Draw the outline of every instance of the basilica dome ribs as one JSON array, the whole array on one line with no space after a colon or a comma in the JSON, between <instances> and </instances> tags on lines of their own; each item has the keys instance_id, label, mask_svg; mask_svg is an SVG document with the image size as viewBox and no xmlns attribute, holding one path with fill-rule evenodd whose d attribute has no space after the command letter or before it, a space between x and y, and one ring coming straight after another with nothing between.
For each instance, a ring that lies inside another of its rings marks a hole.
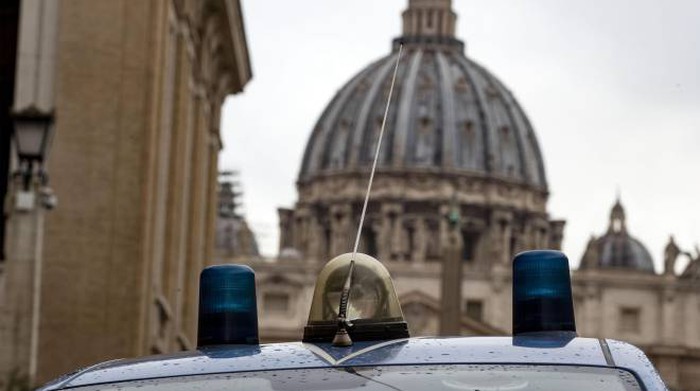
<instances>
[{"instance_id":1,"label":"basilica dome ribs","mask_svg":"<svg viewBox=\"0 0 700 391\"><path fill-rule=\"evenodd\" d=\"M532 248L560 248L564 221L549 221L546 210L548 192L543 160L534 130L524 111L509 90L486 69L465 56L463 42L454 37L455 16L449 0L411 0L403 16L403 36L394 40L391 53L363 69L341 88L323 112L312 132L305 151L298 179L299 199L295 209L280 209L281 238L280 250L295 249L305 258L325 260L330 256L348 251L351 246L378 137L399 43L405 44L397 78L394 101L389 109L385 134L360 250L379 257L383 261L431 262L441 260L440 246L447 228L444 216L454 200L460 207L464 244L464 260L476 265L505 264L516 251Z\"/></svg>"}]
</instances>

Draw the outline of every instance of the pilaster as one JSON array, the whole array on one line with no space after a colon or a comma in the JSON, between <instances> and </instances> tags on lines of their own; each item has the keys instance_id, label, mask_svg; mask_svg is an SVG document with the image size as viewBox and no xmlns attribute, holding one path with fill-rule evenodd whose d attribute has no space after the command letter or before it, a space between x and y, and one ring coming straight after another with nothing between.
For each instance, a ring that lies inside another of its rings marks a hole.
<instances>
[{"instance_id":1,"label":"pilaster","mask_svg":"<svg viewBox=\"0 0 700 391\"><path fill-rule=\"evenodd\" d=\"M661 316L660 329L661 339L664 344L674 346L678 344L683 335L678 329L679 325L683 323L683 312L678 310L680 298L673 286L673 276L665 276L668 281L661 293Z\"/></svg>"},{"instance_id":2,"label":"pilaster","mask_svg":"<svg viewBox=\"0 0 700 391\"><path fill-rule=\"evenodd\" d=\"M385 203L381 205L381 213L382 219L378 242L379 258L384 261L395 260L396 255L400 250L399 246L400 234L399 230L400 226L400 218L403 208L401 204L397 203Z\"/></svg>"},{"instance_id":3,"label":"pilaster","mask_svg":"<svg viewBox=\"0 0 700 391\"><path fill-rule=\"evenodd\" d=\"M495 209L491 213L490 235L491 247L491 255L490 259L501 265L508 265L510 261L510 249L511 245L513 213L509 211Z\"/></svg>"},{"instance_id":4,"label":"pilaster","mask_svg":"<svg viewBox=\"0 0 700 391\"><path fill-rule=\"evenodd\" d=\"M584 323L583 325L585 336L594 337L602 336L602 326L601 322L602 308L602 294L600 286L593 283L589 283L584 286Z\"/></svg>"},{"instance_id":5,"label":"pilaster","mask_svg":"<svg viewBox=\"0 0 700 391\"><path fill-rule=\"evenodd\" d=\"M41 287L44 225L44 210L39 201L38 187L33 184L31 189L16 191L21 188L19 181L15 181L15 192L11 198L12 203L20 204L17 197L24 197L28 202L24 207L15 209L8 219L7 244L7 258L4 268L4 291L0 293L0 338L0 379L4 381L11 372L19 381L26 381L27 388L33 386L36 380L38 363L39 325L41 310Z\"/></svg>"},{"instance_id":6,"label":"pilaster","mask_svg":"<svg viewBox=\"0 0 700 391\"><path fill-rule=\"evenodd\" d=\"M352 210L352 206L349 204L338 204L330 206L331 230L331 252L330 256L334 257L338 255L352 251L354 236L351 232Z\"/></svg>"}]
</instances>

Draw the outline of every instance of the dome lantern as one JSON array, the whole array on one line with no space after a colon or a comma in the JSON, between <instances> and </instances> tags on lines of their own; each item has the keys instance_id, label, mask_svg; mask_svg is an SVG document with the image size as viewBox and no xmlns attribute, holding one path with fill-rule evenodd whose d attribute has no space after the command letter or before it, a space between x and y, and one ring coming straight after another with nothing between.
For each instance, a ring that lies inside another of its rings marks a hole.
<instances>
[{"instance_id":1,"label":"dome lantern","mask_svg":"<svg viewBox=\"0 0 700 391\"><path fill-rule=\"evenodd\" d=\"M403 35L406 37L416 37L420 36L429 37L454 37L457 15L452 9L451 0L410 0L408 9L403 12Z\"/></svg>"},{"instance_id":2,"label":"dome lantern","mask_svg":"<svg viewBox=\"0 0 700 391\"><path fill-rule=\"evenodd\" d=\"M625 212L623 207L618 196L618 198L616 202L611 211L610 218L610 222L608 230L610 232L617 233L626 232Z\"/></svg>"},{"instance_id":3,"label":"dome lantern","mask_svg":"<svg viewBox=\"0 0 700 391\"><path fill-rule=\"evenodd\" d=\"M460 52L464 52L464 43L455 37L457 14L452 10L452 0L409 0L408 8L402 13L403 25L403 35L393 41L393 52L397 51L400 44L404 44L407 48L424 49L429 48Z\"/></svg>"}]
</instances>

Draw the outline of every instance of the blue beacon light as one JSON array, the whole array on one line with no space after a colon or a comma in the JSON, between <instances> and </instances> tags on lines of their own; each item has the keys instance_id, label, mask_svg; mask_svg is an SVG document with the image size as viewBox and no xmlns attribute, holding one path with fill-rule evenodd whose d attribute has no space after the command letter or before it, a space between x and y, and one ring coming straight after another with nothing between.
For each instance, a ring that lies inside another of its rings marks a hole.
<instances>
[{"instance_id":1,"label":"blue beacon light","mask_svg":"<svg viewBox=\"0 0 700 391\"><path fill-rule=\"evenodd\" d=\"M513 259L513 335L519 335L529 333L554 332L576 333L569 264L568 259L562 252L550 250L537 250L520 253Z\"/></svg>"},{"instance_id":2,"label":"blue beacon light","mask_svg":"<svg viewBox=\"0 0 700 391\"><path fill-rule=\"evenodd\" d=\"M226 344L258 344L258 325L255 280L255 273L250 267L242 265L218 265L206 268L201 272L200 279L199 306L198 339L197 347Z\"/></svg>"}]
</instances>

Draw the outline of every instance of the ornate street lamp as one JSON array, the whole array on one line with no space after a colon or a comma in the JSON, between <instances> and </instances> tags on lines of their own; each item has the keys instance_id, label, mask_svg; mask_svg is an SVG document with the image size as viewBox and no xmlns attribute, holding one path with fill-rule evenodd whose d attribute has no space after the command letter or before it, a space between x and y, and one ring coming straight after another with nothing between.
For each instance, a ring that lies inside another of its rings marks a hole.
<instances>
[{"instance_id":1,"label":"ornate street lamp","mask_svg":"<svg viewBox=\"0 0 700 391\"><path fill-rule=\"evenodd\" d=\"M25 190L29 189L34 168L34 163L38 163L39 167L40 175L44 176L42 167L43 163L47 156L53 133L54 118L52 113L43 112L34 106L31 106L11 114L14 121L14 136L17 154L21 165L20 174L23 177ZM46 180L42 176L41 180Z\"/></svg>"},{"instance_id":2,"label":"ornate street lamp","mask_svg":"<svg viewBox=\"0 0 700 391\"><path fill-rule=\"evenodd\" d=\"M15 138L18 156L21 161L37 161L41 163L46 156L48 147L51 141L53 130L53 114L42 112L33 105L27 108L13 113L13 117L15 126Z\"/></svg>"}]
</instances>

